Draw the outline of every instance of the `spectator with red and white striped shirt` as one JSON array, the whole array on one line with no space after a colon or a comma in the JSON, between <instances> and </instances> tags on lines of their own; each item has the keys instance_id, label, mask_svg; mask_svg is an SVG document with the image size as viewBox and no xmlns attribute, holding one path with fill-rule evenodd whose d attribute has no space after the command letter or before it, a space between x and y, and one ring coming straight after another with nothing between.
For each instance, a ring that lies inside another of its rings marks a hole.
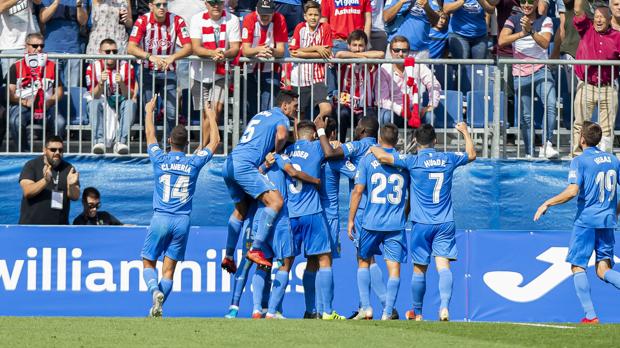
<instances>
[{"instance_id":1,"label":"spectator with red and white striped shirt","mask_svg":"<svg viewBox=\"0 0 620 348\"><path fill-rule=\"evenodd\" d=\"M90 98L88 105L89 120L91 120L93 139L93 154L105 154L106 144L106 139L114 139L113 153L124 155L129 153L128 140L130 131L136 111L136 105L135 101L137 88L137 84L133 68L129 62L110 59L101 59L94 62L86 68L86 84ZM100 43L99 54L113 55L118 54L118 46L114 40L107 38ZM119 122L115 134L105 134L104 129L108 123L106 118L116 116Z\"/></svg>"},{"instance_id":2,"label":"spectator with red and white striped shirt","mask_svg":"<svg viewBox=\"0 0 620 348\"><path fill-rule=\"evenodd\" d=\"M190 76L193 82L191 89L194 107L198 111L201 107L205 110L208 106L215 109L219 116L223 110L226 84L225 83L226 67L225 60L235 58L238 54L241 42L240 24L237 17L225 9L223 0L206 0L207 10L193 16L190 25L190 34L194 54L209 61L193 61L190 68Z\"/></svg>"},{"instance_id":3,"label":"spectator with red and white striped shirt","mask_svg":"<svg viewBox=\"0 0 620 348\"><path fill-rule=\"evenodd\" d=\"M287 26L283 15L276 12L273 0L259 0L255 11L244 17L242 33L242 53L244 57L265 59L282 58L285 54L285 46L288 40ZM245 65L249 72L247 76L247 95L245 99L249 105L247 115L254 115L260 111L268 110L271 106L272 88L275 95L279 89L280 79L280 65L273 63L250 63ZM257 95L260 99L260 107L257 102ZM260 82L260 95L257 93Z\"/></svg>"},{"instance_id":4,"label":"spectator with red and white striped shirt","mask_svg":"<svg viewBox=\"0 0 620 348\"><path fill-rule=\"evenodd\" d=\"M304 17L306 21L298 24L295 29L293 37L290 44L291 56L297 58L315 59L320 58L327 59L331 58L332 37L329 23L320 23L320 3L310 0L304 6ZM300 109L306 119L315 114L312 108L319 107L318 115L331 115L332 108L327 95L327 87L325 83L325 64L307 63L294 63L291 75L291 84L299 93L299 99Z\"/></svg>"},{"instance_id":5,"label":"spectator with red and white striped shirt","mask_svg":"<svg viewBox=\"0 0 620 348\"><path fill-rule=\"evenodd\" d=\"M141 16L136 20L129 39L128 53L143 60L143 102L145 103L151 100L154 93L160 94L165 102L164 116L166 122L167 135L176 124L177 96L177 77L175 71L175 61L188 56L192 53L192 48L188 30L185 22L181 17L169 12L167 0L149 0L150 12ZM183 47L176 51L176 45Z\"/></svg>"},{"instance_id":6,"label":"spectator with red and white striped shirt","mask_svg":"<svg viewBox=\"0 0 620 348\"><path fill-rule=\"evenodd\" d=\"M368 116L377 117L376 102L376 81L378 65L358 63L359 64L340 64L340 83L338 87L338 92L340 108L334 106L334 112L339 116L340 134L340 139L345 139L347 130L351 125L351 113L353 113L355 125L361 117ZM348 50L337 52L335 58L346 59L383 59L385 55L383 51L366 50L368 45L368 37L364 31L360 30L355 30L347 37Z\"/></svg>"}]
</instances>

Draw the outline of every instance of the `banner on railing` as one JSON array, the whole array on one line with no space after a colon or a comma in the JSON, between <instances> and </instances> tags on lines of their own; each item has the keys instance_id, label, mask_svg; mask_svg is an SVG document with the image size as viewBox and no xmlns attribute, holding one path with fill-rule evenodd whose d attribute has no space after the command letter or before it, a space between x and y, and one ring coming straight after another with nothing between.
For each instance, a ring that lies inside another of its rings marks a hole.
<instances>
[{"instance_id":1,"label":"banner on railing","mask_svg":"<svg viewBox=\"0 0 620 348\"><path fill-rule=\"evenodd\" d=\"M144 316L152 303L141 275L143 266L139 256L146 229L142 227L82 227L4 226L0 230L0 293L3 300L0 309L0 315L31 316ZM459 261L453 263L454 285L452 302L450 307L452 320L496 321L575 322L583 316L573 288L570 265L565 262L569 233L565 231L496 231L486 230L470 231L458 230ZM218 317L226 313L232 294L232 278L218 267L223 255L226 233L223 227L202 227L191 229L185 262L179 264L172 293L164 308L164 315ZM335 295L334 308L341 313L346 314L358 307L355 252L351 242L343 240L343 256L334 262ZM599 317L606 322L620 322L620 291L597 279L592 268L588 268L593 300ZM303 315L304 307L302 276L305 264L302 260L296 260L284 303L284 315L295 318ZM424 312L425 319L436 319L438 308L437 277L433 265L428 272ZM396 307L402 315L411 307L410 283L412 266L410 261L403 267L399 297ZM247 317L251 310L251 278L241 302L241 315ZM381 315L381 305L373 294L373 304L376 318ZM384 268L384 263L378 256L377 261Z\"/></svg>"}]
</instances>

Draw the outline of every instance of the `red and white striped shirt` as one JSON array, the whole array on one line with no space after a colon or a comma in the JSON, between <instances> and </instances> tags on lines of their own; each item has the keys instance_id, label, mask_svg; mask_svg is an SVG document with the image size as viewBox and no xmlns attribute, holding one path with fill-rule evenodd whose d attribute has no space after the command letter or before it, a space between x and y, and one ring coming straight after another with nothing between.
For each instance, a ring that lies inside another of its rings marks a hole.
<instances>
[{"instance_id":1,"label":"red and white striped shirt","mask_svg":"<svg viewBox=\"0 0 620 348\"><path fill-rule=\"evenodd\" d=\"M362 113L365 104L366 108L375 106L375 98L376 78L378 69L377 65L363 64L342 64L340 67L341 73L339 90L340 99L340 103L351 108L354 113Z\"/></svg>"},{"instance_id":2,"label":"red and white striped shirt","mask_svg":"<svg viewBox=\"0 0 620 348\"><path fill-rule=\"evenodd\" d=\"M135 23L130 36L129 41L134 42L139 45L147 52L155 56L165 56L172 55L175 51L177 46L181 47L186 44L191 44L189 32L184 20L179 16L172 13L168 12L165 19L162 23L157 22L153 13L149 12L139 17ZM153 71L154 65L148 61L148 68ZM175 71L175 64L169 67L169 70Z\"/></svg>"},{"instance_id":3,"label":"red and white striped shirt","mask_svg":"<svg viewBox=\"0 0 620 348\"><path fill-rule=\"evenodd\" d=\"M252 48L262 45L269 46L275 48L277 43L288 43L288 35L286 23L284 16L277 12L274 13L272 21L269 25L265 27L260 24L258 15L256 11L254 11L243 18L242 43L250 43ZM263 72L271 72L271 64L258 63L258 67ZM249 66L251 71L256 71L254 64L250 63ZM279 69L279 65L274 63L277 72Z\"/></svg>"},{"instance_id":4,"label":"red and white striped shirt","mask_svg":"<svg viewBox=\"0 0 620 348\"><path fill-rule=\"evenodd\" d=\"M312 31L307 23L303 22L296 26L290 46L290 50L296 50L300 48L304 48L314 46L333 46L331 29L328 23L319 23L316 29ZM295 63L292 70L291 85L303 87L325 82L325 64Z\"/></svg>"},{"instance_id":5,"label":"red and white striped shirt","mask_svg":"<svg viewBox=\"0 0 620 348\"><path fill-rule=\"evenodd\" d=\"M120 61L118 64L118 72L116 69L116 64L110 71L106 66L104 60L98 60L88 66L86 70L86 86L88 91L92 94L93 89L97 87L101 81L102 74L108 74L108 85L103 93L109 96L116 94L116 85L114 77L117 72L121 75L121 80L128 88L129 93L131 96L132 89L135 83L135 78L133 66L125 61Z\"/></svg>"}]
</instances>

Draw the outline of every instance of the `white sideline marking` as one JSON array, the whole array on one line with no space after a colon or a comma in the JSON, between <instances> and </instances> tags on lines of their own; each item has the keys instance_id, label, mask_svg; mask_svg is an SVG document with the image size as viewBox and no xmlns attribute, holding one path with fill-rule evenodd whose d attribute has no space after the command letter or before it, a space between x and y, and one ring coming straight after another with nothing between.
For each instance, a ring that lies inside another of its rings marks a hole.
<instances>
[{"instance_id":1,"label":"white sideline marking","mask_svg":"<svg viewBox=\"0 0 620 348\"><path fill-rule=\"evenodd\" d=\"M544 327L547 328L566 329L574 329L577 328L573 326L555 325L548 324L530 323L508 322L507 322L506 324L518 325L525 326Z\"/></svg>"}]
</instances>

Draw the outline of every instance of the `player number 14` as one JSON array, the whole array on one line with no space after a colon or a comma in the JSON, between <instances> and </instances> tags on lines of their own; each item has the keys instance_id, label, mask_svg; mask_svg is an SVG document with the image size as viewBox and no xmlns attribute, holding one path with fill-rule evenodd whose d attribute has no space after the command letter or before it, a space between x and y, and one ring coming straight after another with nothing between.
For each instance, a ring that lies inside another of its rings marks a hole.
<instances>
[{"instance_id":1,"label":"player number 14","mask_svg":"<svg viewBox=\"0 0 620 348\"><path fill-rule=\"evenodd\" d=\"M174 184L171 187L171 175L165 174L159 177L159 182L163 184L163 194L162 201L167 204L170 200L170 198L178 198L181 203L185 203L188 199L189 195L188 189L189 183L189 176L179 176Z\"/></svg>"}]
</instances>

